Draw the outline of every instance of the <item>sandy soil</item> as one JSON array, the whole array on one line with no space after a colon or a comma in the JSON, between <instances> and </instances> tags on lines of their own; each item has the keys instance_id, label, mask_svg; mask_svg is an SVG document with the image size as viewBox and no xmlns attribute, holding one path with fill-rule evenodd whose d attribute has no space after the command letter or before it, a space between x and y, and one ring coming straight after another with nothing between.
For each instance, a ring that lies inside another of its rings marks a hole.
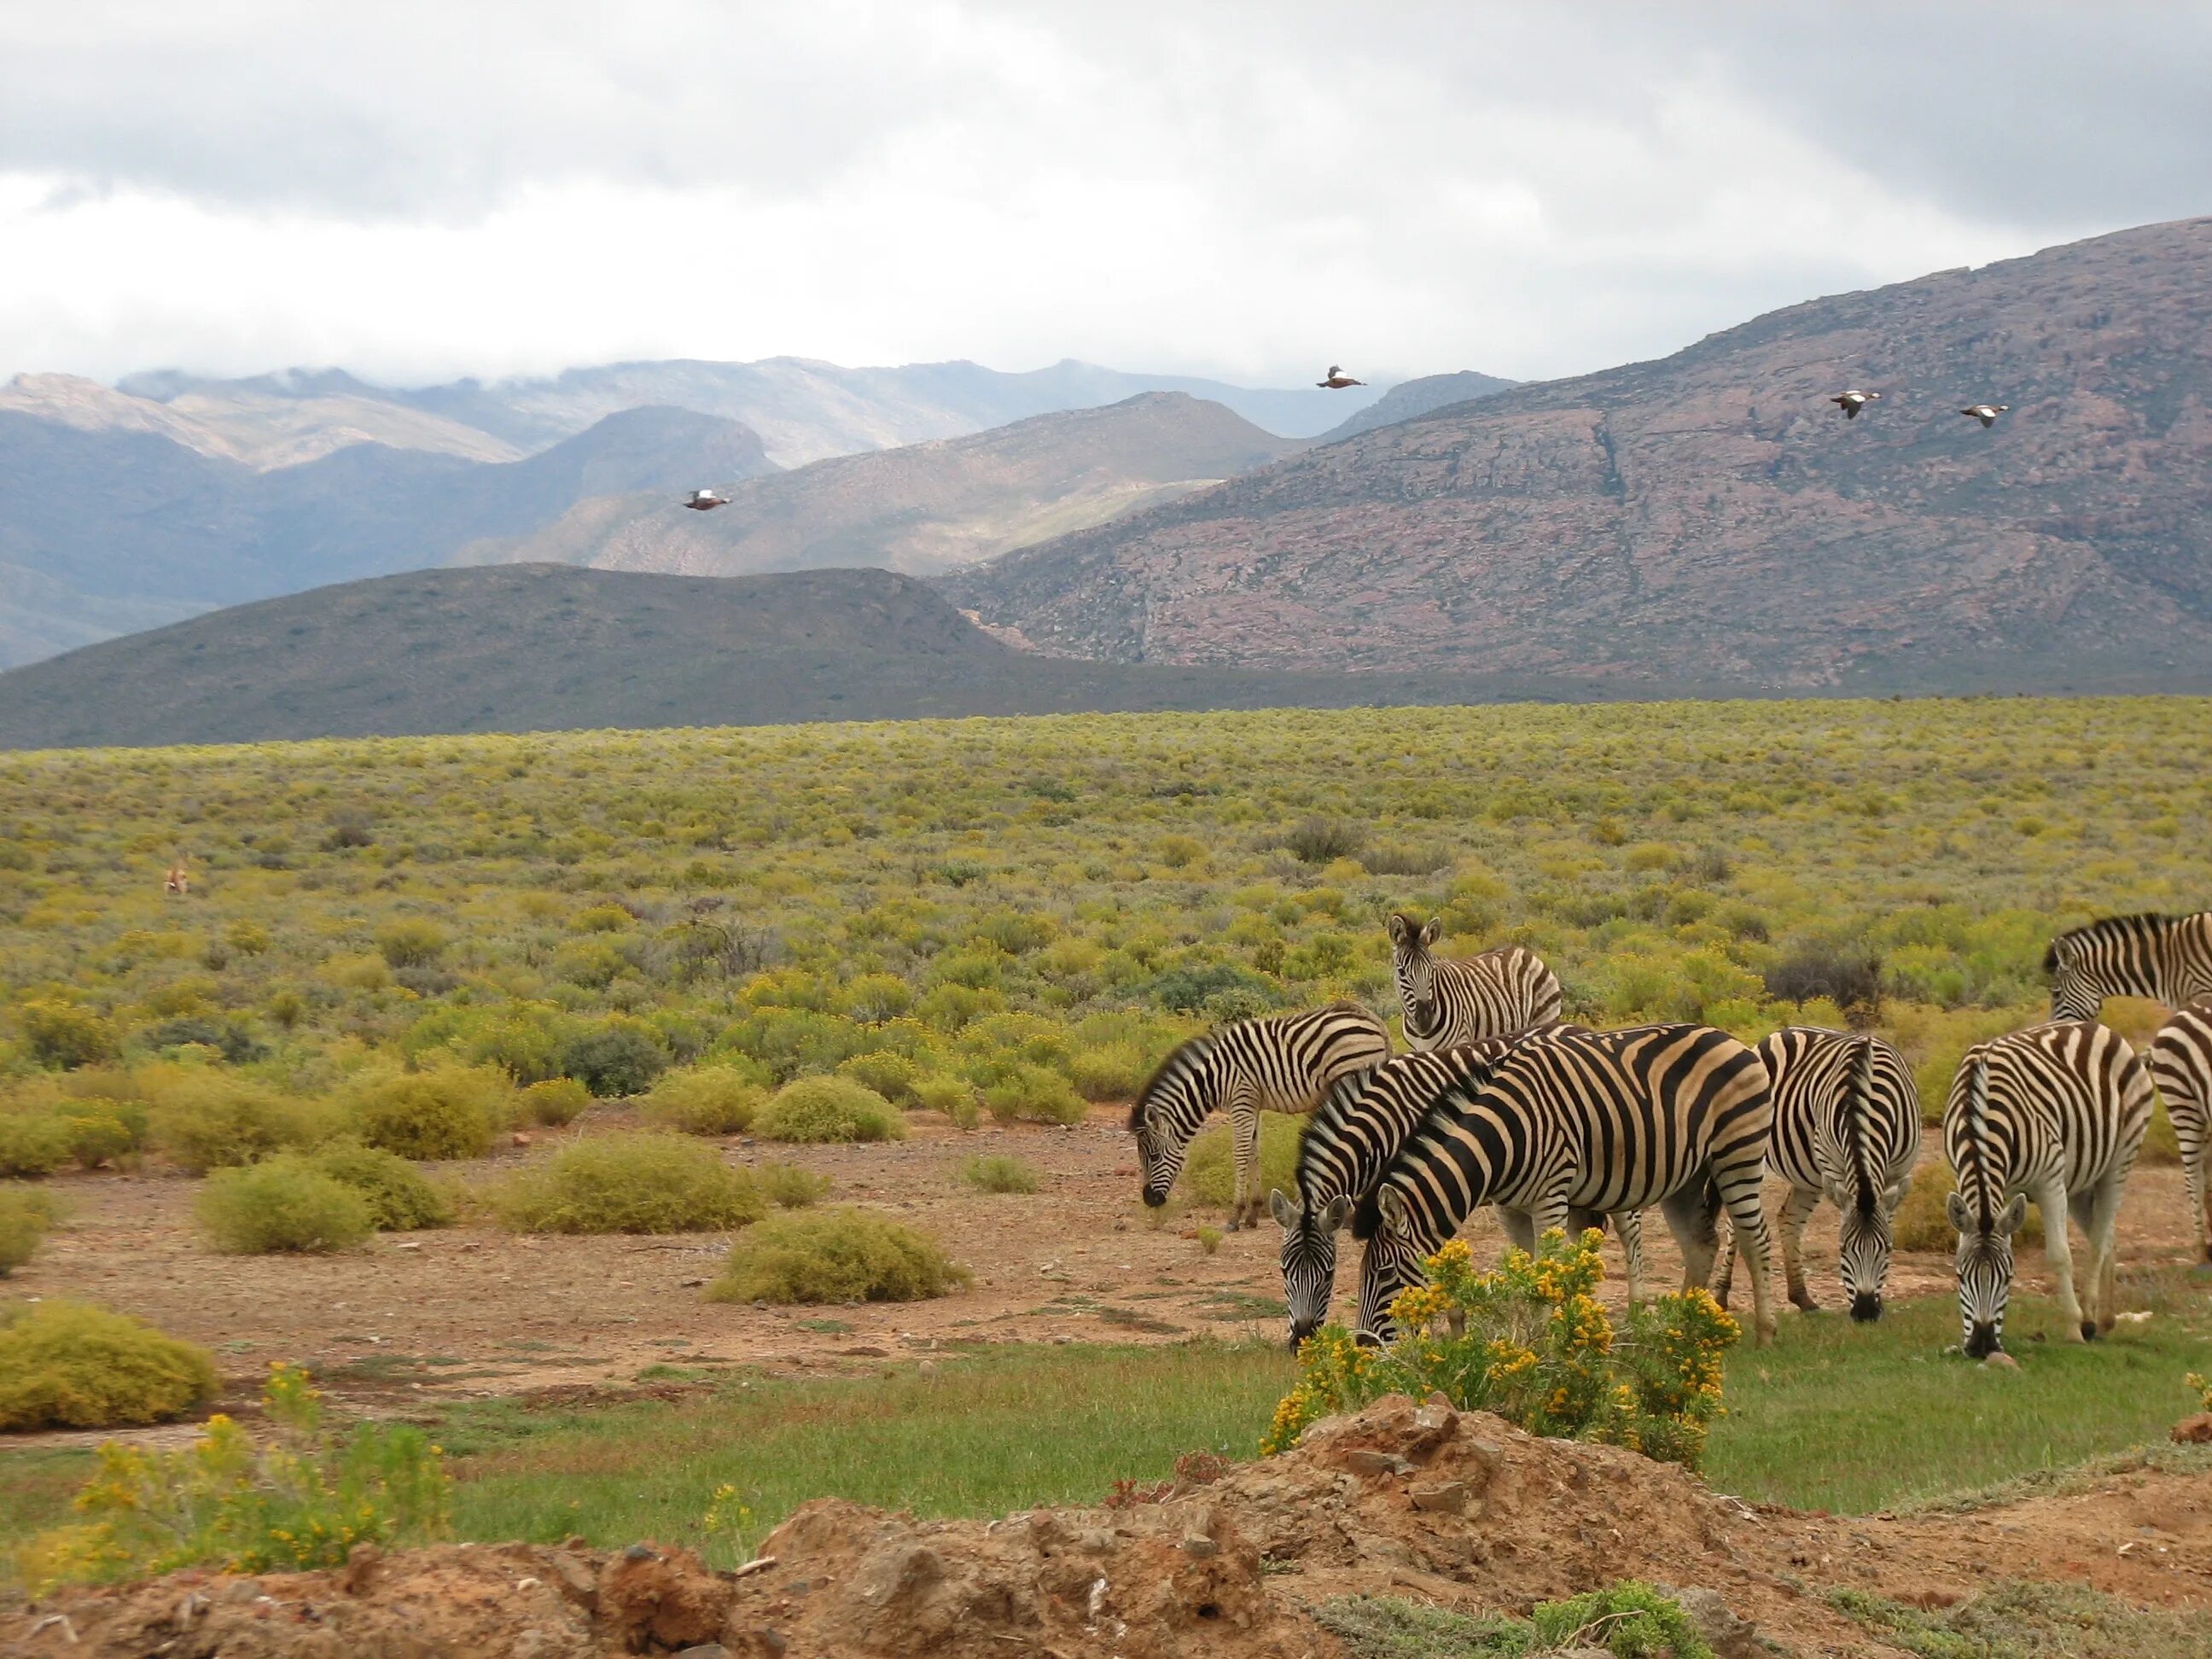
<instances>
[{"instance_id":1,"label":"sandy soil","mask_svg":"<svg viewBox=\"0 0 2212 1659\"><path fill-rule=\"evenodd\" d=\"M368 1410L404 1410L410 1401L559 1390L591 1394L676 1387L717 1366L748 1366L775 1375L854 1373L950 1342L1175 1340L1197 1334L1282 1340L1276 1227L1226 1235L1210 1255L1191 1235L1211 1214L1171 1209L1164 1222L1138 1203L1133 1147L1118 1109L1101 1108L1073 1129L1017 1126L963 1134L931 1115L914 1119L915 1138L902 1144L802 1148L728 1141L731 1162L792 1161L834 1181L831 1200L881 1207L935 1231L976 1277L969 1290L930 1304L781 1309L707 1304L697 1287L717 1270L726 1237L517 1238L483 1224L378 1237L365 1251L332 1257L222 1257L204 1249L191 1223L191 1181L170 1173L99 1174L53 1181L72 1218L9 1286L20 1294L86 1296L144 1317L216 1351L234 1410L274 1359L306 1362L336 1396ZM2124 1267L2188 1261L2190 1244L2179 1170L2139 1170L2121 1221ZM958 1182L961 1162L977 1152L1015 1152L1043 1176L1035 1196L983 1196ZM1892 1295L1948 1294L1948 1263L1941 1256L1903 1256L1893 1269ZM1824 1208L1808 1232L1814 1293L1835 1307L1833 1213ZM1656 1214L1647 1226L1656 1283L1675 1283L1680 1260ZM489 1180L545 1147L538 1144L458 1169L471 1180ZM1481 1260L1503 1243L1486 1214L1468 1229ZM1338 1307L1349 1310L1357 1250L1346 1250ZM1619 1245L1609 1240L1608 1292L1620 1294ZM2043 1285L2040 1252L2023 1252L2028 1283ZM596 1113L588 1133L614 1126Z\"/></svg>"}]
</instances>

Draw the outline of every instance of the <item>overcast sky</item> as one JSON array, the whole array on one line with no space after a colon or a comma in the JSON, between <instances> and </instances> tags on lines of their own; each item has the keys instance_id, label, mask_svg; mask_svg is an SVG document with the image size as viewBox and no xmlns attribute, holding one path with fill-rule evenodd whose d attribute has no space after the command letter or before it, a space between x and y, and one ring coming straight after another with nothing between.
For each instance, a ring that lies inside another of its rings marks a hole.
<instances>
[{"instance_id":1,"label":"overcast sky","mask_svg":"<svg viewBox=\"0 0 2212 1659\"><path fill-rule=\"evenodd\" d=\"M1072 356L1122 368L1292 384L1338 361L1376 380L1457 368L1543 378L1663 353L1768 307L2212 208L2212 4L1596 4L1174 0L793 0L788 3L190 0L0 0L0 374L57 368L106 378L153 366L246 374L289 364L336 364L392 381L534 372L623 357L807 356L858 364L966 357L1014 370Z\"/></svg>"}]
</instances>

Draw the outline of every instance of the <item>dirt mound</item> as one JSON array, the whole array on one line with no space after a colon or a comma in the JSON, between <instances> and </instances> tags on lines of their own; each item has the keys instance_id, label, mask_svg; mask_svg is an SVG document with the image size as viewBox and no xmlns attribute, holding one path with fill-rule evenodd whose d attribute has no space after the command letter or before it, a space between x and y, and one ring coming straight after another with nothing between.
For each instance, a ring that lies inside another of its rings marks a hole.
<instances>
[{"instance_id":1,"label":"dirt mound","mask_svg":"<svg viewBox=\"0 0 2212 1659\"><path fill-rule=\"evenodd\" d=\"M1630 1577L1698 1588L1725 1622L1732 1610L1785 1642L1832 1653L1875 1650L1802 1577L1945 1606L1990 1579L1992 1515L1847 1520L1753 1508L1712 1492L1684 1472L1613 1448L1533 1439L1493 1418L1395 1397L1315 1426L1294 1452L1085 1509L1039 1510L990 1522L924 1522L830 1499L807 1504L773 1533L745 1569L714 1572L682 1549L453 1546L357 1559L343 1571L241 1577L187 1572L131 1588L69 1591L0 1622L0 1653L112 1658L158 1653L182 1659L568 1659L627 1652L720 1656L1078 1659L1325 1659L1341 1651L1306 1609L1335 1595L1382 1595L1506 1612ZM2079 1493L2017 1505L1999 1525L2010 1571L2051 1553L2071 1577L2103 1578L2082 1558L2100 1555L2130 1581L2108 1586L2143 1602L2174 1600L2171 1564L2199 1567L2212 1526L2211 1476L2195 1465L2178 1475L2128 1474L2095 1501ZM2162 1542L2114 1559L2106 1534L2121 1526Z\"/></svg>"}]
</instances>

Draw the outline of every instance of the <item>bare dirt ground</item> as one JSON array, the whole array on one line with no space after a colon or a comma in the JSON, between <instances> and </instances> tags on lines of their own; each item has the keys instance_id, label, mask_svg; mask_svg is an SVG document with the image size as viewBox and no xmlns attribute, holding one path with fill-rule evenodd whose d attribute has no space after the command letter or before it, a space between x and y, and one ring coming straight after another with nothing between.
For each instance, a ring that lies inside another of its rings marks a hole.
<instances>
[{"instance_id":1,"label":"bare dirt ground","mask_svg":"<svg viewBox=\"0 0 2212 1659\"><path fill-rule=\"evenodd\" d=\"M377 1237L365 1251L329 1257L225 1257L206 1249L191 1223L194 1182L169 1172L89 1175L51 1182L71 1219L9 1285L17 1293L91 1297L213 1348L226 1375L228 1410L253 1397L271 1360L305 1362L333 1395L359 1408L391 1413L426 1401L562 1390L585 1396L684 1386L655 1366L693 1374L736 1365L782 1376L857 1373L949 1343L1185 1340L1194 1335L1283 1340L1276 1226L1226 1235L1211 1255L1191 1234L1218 1214L1172 1206L1164 1220L1139 1204L1133 1147L1119 1109L1098 1108L1087 1124L1067 1129L1018 1126L961 1133L934 1116L916 1115L906 1143L808 1147L726 1142L732 1163L790 1162L822 1172L836 1183L829 1200L880 1207L935 1232L975 1277L970 1288L933 1303L787 1309L709 1304L700 1294L726 1249L727 1237L515 1237L486 1224ZM2179 1170L2138 1170L2121 1221L2122 1263L2130 1267L2190 1261L2191 1250ZM1018 1154L1042 1177L1036 1195L983 1195L959 1182L963 1160L992 1152ZM1825 1206L1808 1229L1807 1255L1814 1295L1835 1307L1834 1215ZM1948 1293L1949 1264L1940 1255L1901 1256L1892 1271L1892 1296ZM454 1169L471 1182L495 1180L558 1137L539 1131L535 1146ZM1677 1283L1680 1259L1656 1214L1646 1227L1655 1284ZM1503 1246L1486 1212L1468 1228L1480 1260ZM1338 1310L1349 1312L1358 1254L1345 1239ZM1608 1295L1621 1295L1619 1245L1608 1240ZM569 1133L603 1133L622 1121L598 1111ZM2043 1287L2041 1255L2022 1252L2027 1283ZM11 1437L15 1446L104 1437Z\"/></svg>"},{"instance_id":2,"label":"bare dirt ground","mask_svg":"<svg viewBox=\"0 0 2212 1659\"><path fill-rule=\"evenodd\" d=\"M807 1504L773 1533L744 1569L712 1573L684 1553L639 1544L620 1553L526 1546L442 1547L380 1559L365 1549L343 1571L239 1577L192 1571L131 1588L71 1590L0 1620L0 1651L112 1659L151 1653L234 1659L425 1659L445 1654L537 1659L688 1650L712 1659L929 1655L1041 1659L1330 1659L1344 1651L1311 1613L1333 1596L1383 1594L1476 1612L1510 1612L1626 1577L1674 1585L1722 1659L1894 1652L1832 1606L1830 1590L1863 1589L1923 1608L1946 1607L2013 1576L2087 1585L2144 1608L2212 1607L2212 1467L2199 1453L2171 1468L2116 1473L2066 1492L1961 1515L1841 1518L1741 1504L1678 1469L1615 1448L1529 1438L1494 1418L1395 1397L1315 1426L1291 1453L1187 1477L1171 1491L1118 1507L1036 1511L994 1521L918 1522L833 1499Z\"/></svg>"}]
</instances>

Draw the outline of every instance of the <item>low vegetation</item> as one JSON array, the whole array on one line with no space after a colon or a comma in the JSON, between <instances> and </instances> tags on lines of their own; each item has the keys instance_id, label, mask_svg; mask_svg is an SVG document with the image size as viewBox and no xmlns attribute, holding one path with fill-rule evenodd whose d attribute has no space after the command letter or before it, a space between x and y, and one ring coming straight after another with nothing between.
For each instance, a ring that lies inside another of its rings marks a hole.
<instances>
[{"instance_id":1,"label":"low vegetation","mask_svg":"<svg viewBox=\"0 0 2212 1659\"><path fill-rule=\"evenodd\" d=\"M371 1225L380 1231L408 1231L447 1226L454 1219L453 1204L410 1161L386 1150L342 1140L321 1150L312 1160L315 1170L358 1194L368 1207Z\"/></svg>"},{"instance_id":2,"label":"low vegetation","mask_svg":"<svg viewBox=\"0 0 2212 1659\"><path fill-rule=\"evenodd\" d=\"M418 1072L371 1078L356 1084L343 1101L349 1127L363 1143L412 1160L441 1160L480 1158L514 1114L514 1089L507 1075L494 1066L448 1065Z\"/></svg>"},{"instance_id":3,"label":"low vegetation","mask_svg":"<svg viewBox=\"0 0 2212 1659\"><path fill-rule=\"evenodd\" d=\"M1885 1649L1929 1659L2029 1659L2032 1656L2064 1655L2072 1659L2206 1659L2212 1655L2212 1612L2141 1608L2081 1584L2007 1582L1946 1609L1925 1612L1866 1591L1844 1589L1830 1592L1829 1603L1879 1638Z\"/></svg>"},{"instance_id":4,"label":"low vegetation","mask_svg":"<svg viewBox=\"0 0 2212 1659\"><path fill-rule=\"evenodd\" d=\"M626 1133L574 1140L519 1172L492 1199L503 1224L520 1233L654 1234L720 1231L749 1226L766 1214L767 1204L753 1178L724 1164L714 1147L669 1133Z\"/></svg>"},{"instance_id":5,"label":"low vegetation","mask_svg":"<svg viewBox=\"0 0 2212 1659\"><path fill-rule=\"evenodd\" d=\"M1957 1188L1956 1175L1936 1151L1927 1149L1916 1169L1905 1196L1893 1219L1893 1241L1898 1249L1948 1254L1954 1249L1959 1237L1948 1216L1947 1200ZM2041 1247L2045 1237L2045 1221L2039 1206L2030 1203L2021 1227L2014 1236L2014 1248Z\"/></svg>"},{"instance_id":6,"label":"low vegetation","mask_svg":"<svg viewBox=\"0 0 2212 1659\"><path fill-rule=\"evenodd\" d=\"M1342 1597L1323 1602L1312 1609L1316 1622L1339 1639L1352 1659L1511 1659L1592 1650L1623 1659L1714 1659L1713 1651L1675 1600L1647 1584L1630 1581L1558 1601L1539 1602L1527 1620L1476 1616L1393 1597Z\"/></svg>"},{"instance_id":7,"label":"low vegetation","mask_svg":"<svg viewBox=\"0 0 2212 1659\"><path fill-rule=\"evenodd\" d=\"M783 1086L762 1106L752 1121L755 1132L763 1139L789 1143L817 1143L873 1141L904 1139L908 1131L896 1109L874 1091L847 1077L819 1076L799 1079Z\"/></svg>"},{"instance_id":8,"label":"low vegetation","mask_svg":"<svg viewBox=\"0 0 2212 1659\"><path fill-rule=\"evenodd\" d=\"M720 1276L707 1288L709 1299L778 1304L919 1300L940 1296L968 1282L969 1274L950 1261L939 1242L924 1232L867 1210L842 1206L775 1216L750 1229L733 1245Z\"/></svg>"},{"instance_id":9,"label":"low vegetation","mask_svg":"<svg viewBox=\"0 0 2212 1659\"><path fill-rule=\"evenodd\" d=\"M648 1124L690 1134L717 1136L742 1133L750 1127L768 1092L748 1071L728 1066L703 1066L665 1072L637 1103L640 1115Z\"/></svg>"},{"instance_id":10,"label":"low vegetation","mask_svg":"<svg viewBox=\"0 0 2212 1659\"><path fill-rule=\"evenodd\" d=\"M248 1166L223 1169L211 1174L195 1197L193 1213L210 1248L230 1255L326 1254L357 1247L376 1229L370 1200L351 1185L334 1178L307 1156L288 1152Z\"/></svg>"},{"instance_id":11,"label":"low vegetation","mask_svg":"<svg viewBox=\"0 0 2212 1659\"><path fill-rule=\"evenodd\" d=\"M542 1127L563 1127L574 1121L591 1105L592 1097L585 1085L566 1076L539 1080L524 1086L517 1095L518 1115Z\"/></svg>"},{"instance_id":12,"label":"low vegetation","mask_svg":"<svg viewBox=\"0 0 2212 1659\"><path fill-rule=\"evenodd\" d=\"M1179 1189L1195 1202L1224 1209L1233 1202L1235 1184L1233 1125L1225 1118L1217 1118L1202 1129L1190 1144ZM1259 1192L1262 1199L1273 1188L1295 1193L1298 1152L1309 1119L1264 1112L1261 1115Z\"/></svg>"},{"instance_id":13,"label":"low vegetation","mask_svg":"<svg viewBox=\"0 0 2212 1659\"><path fill-rule=\"evenodd\" d=\"M5 1278L30 1261L57 1219L58 1206L49 1194L22 1183L0 1184L0 1278Z\"/></svg>"},{"instance_id":14,"label":"low vegetation","mask_svg":"<svg viewBox=\"0 0 2212 1659\"><path fill-rule=\"evenodd\" d=\"M764 1199L781 1208L793 1209L810 1207L830 1192L833 1184L828 1176L787 1163L768 1163L755 1167L750 1172Z\"/></svg>"},{"instance_id":15,"label":"low vegetation","mask_svg":"<svg viewBox=\"0 0 2212 1659\"><path fill-rule=\"evenodd\" d=\"M215 1397L218 1383L211 1356L197 1346L164 1334L137 1319L85 1303L50 1297L27 1305L0 1310L0 1431L106 1428L171 1421Z\"/></svg>"},{"instance_id":16,"label":"low vegetation","mask_svg":"<svg viewBox=\"0 0 2212 1659\"><path fill-rule=\"evenodd\" d=\"M1040 1182L1036 1170L1019 1158L1006 1153L971 1157L962 1163L959 1172L962 1182L977 1191L994 1194L1027 1194L1037 1192Z\"/></svg>"}]
</instances>

